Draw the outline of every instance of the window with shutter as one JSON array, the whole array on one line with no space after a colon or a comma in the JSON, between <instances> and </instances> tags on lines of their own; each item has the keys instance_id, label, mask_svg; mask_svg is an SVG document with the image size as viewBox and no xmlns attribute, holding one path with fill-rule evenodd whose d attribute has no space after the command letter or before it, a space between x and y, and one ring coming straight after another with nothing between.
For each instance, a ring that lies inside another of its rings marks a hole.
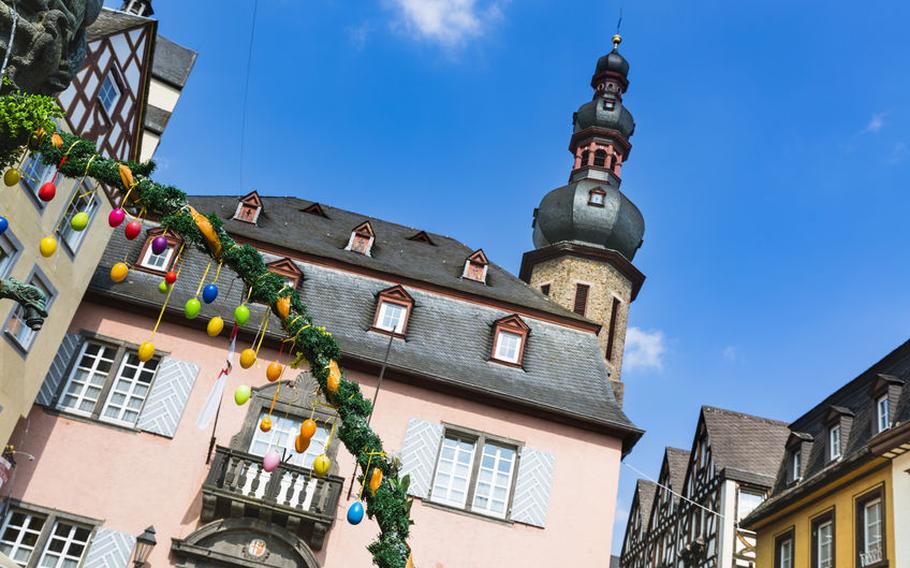
<instances>
[{"instance_id":1,"label":"window with shutter","mask_svg":"<svg viewBox=\"0 0 910 568\"><path fill-rule=\"evenodd\" d=\"M409 494L421 498L427 498L433 478L434 469L443 433L443 425L412 418L408 422L405 438L400 452L402 465L401 476L410 475Z\"/></svg>"},{"instance_id":2,"label":"window with shutter","mask_svg":"<svg viewBox=\"0 0 910 568\"><path fill-rule=\"evenodd\" d=\"M580 315L585 315L590 287L588 284L576 283L576 291L573 311Z\"/></svg>"},{"instance_id":3,"label":"window with shutter","mask_svg":"<svg viewBox=\"0 0 910 568\"><path fill-rule=\"evenodd\" d=\"M618 312L620 304L620 300L614 297L612 302L607 341L606 354L607 361L612 361L614 348Z\"/></svg>"}]
</instances>

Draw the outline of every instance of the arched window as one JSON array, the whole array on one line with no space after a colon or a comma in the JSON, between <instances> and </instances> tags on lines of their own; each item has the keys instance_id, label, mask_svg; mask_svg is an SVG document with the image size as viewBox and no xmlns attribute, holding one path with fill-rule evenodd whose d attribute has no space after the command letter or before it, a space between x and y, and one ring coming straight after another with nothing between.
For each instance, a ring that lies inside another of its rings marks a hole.
<instances>
[{"instance_id":1,"label":"arched window","mask_svg":"<svg viewBox=\"0 0 910 568\"><path fill-rule=\"evenodd\" d=\"M581 167L586 167L588 166L589 158L590 155L589 150L584 150L581 155Z\"/></svg>"},{"instance_id":2,"label":"arched window","mask_svg":"<svg viewBox=\"0 0 910 568\"><path fill-rule=\"evenodd\" d=\"M604 167L606 164L606 151L602 149L598 149L595 153L594 162L594 167Z\"/></svg>"}]
</instances>

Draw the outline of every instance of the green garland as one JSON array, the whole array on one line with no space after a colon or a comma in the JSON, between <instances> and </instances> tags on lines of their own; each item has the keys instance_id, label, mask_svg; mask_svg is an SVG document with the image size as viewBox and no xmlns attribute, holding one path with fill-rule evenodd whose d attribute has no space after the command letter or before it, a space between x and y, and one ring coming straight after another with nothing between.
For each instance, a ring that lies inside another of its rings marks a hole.
<instances>
[{"instance_id":1,"label":"green garland","mask_svg":"<svg viewBox=\"0 0 910 568\"><path fill-rule=\"evenodd\" d=\"M27 94L16 91L8 95L0 97L0 170L14 165L22 154L23 149L32 134L38 131L52 132L56 126L52 119L63 115L62 111L51 97ZM3 78L3 85L9 85L9 78Z\"/></svg>"},{"instance_id":2,"label":"green garland","mask_svg":"<svg viewBox=\"0 0 910 568\"><path fill-rule=\"evenodd\" d=\"M383 482L374 496L370 491L363 491L368 516L375 519L381 531L379 538L369 545L374 564L382 568L405 568L410 552L406 542L413 521L409 518L412 500L408 495L409 475L399 479L398 462L369 453L382 451L382 441L367 422L373 407L364 397L357 382L342 378L337 392L333 394L327 388L330 361L340 359L341 352L332 335L323 328L314 326L311 317L296 291L285 287L282 277L269 272L260 253L250 245L238 245L224 229L222 219L211 213L208 218L222 246L222 259L225 265L233 269L251 290L252 300L269 306L277 316L276 303L279 297L291 296L290 314L283 322L284 331L295 340L292 349L297 361L305 359L310 362L311 371L328 401L334 405L341 420L338 436L364 472L357 478L365 484L368 463L383 470ZM161 220L161 225L181 236L186 244L211 255L206 241L189 212L186 194L175 187L157 184L148 177L154 169L154 163L125 162L137 179L130 198ZM63 143L58 149L47 136L38 148L43 163L56 166L66 157L59 169L61 174L77 179L85 175L111 187L122 187L118 161L100 158L94 143L60 131Z\"/></svg>"}]
</instances>

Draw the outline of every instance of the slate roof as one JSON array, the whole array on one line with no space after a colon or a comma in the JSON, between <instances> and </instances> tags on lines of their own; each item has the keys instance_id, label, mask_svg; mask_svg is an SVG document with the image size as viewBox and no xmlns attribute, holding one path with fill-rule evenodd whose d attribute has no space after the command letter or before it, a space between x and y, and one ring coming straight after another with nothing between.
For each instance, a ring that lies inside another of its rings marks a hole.
<instances>
[{"instance_id":1,"label":"slate roof","mask_svg":"<svg viewBox=\"0 0 910 568\"><path fill-rule=\"evenodd\" d=\"M197 58L197 52L178 44L159 34L156 42L152 70L152 76L180 89L185 86Z\"/></svg>"},{"instance_id":2,"label":"slate roof","mask_svg":"<svg viewBox=\"0 0 910 568\"><path fill-rule=\"evenodd\" d=\"M727 478L768 487L772 486L785 451L785 445L790 432L786 423L779 421L704 405L701 411L710 441L712 456L718 472L725 470Z\"/></svg>"},{"instance_id":3,"label":"slate roof","mask_svg":"<svg viewBox=\"0 0 910 568\"><path fill-rule=\"evenodd\" d=\"M232 219L238 203L238 196L190 196L189 202L200 211L217 213L225 222L225 228L232 234L369 269L400 276L487 298L546 312L564 318L590 323L587 319L557 304L493 262L489 263L487 285L462 278L465 259L476 250L452 238L427 231L434 245L407 240L421 230L320 204L328 218L300 211L314 203L294 197L277 197L261 196L263 208L256 225ZM352 230L365 221L369 220L376 235L371 257L344 250Z\"/></svg>"},{"instance_id":4,"label":"slate roof","mask_svg":"<svg viewBox=\"0 0 910 568\"><path fill-rule=\"evenodd\" d=\"M515 403L532 411L540 409L591 425L596 429L613 432L624 439L624 450L629 451L641 434L618 406L608 382L608 374L595 334L531 317L523 318L530 328L522 370L488 362L492 344L492 323L513 312L405 286L416 302L409 320L406 340L393 342L388 368L421 377L429 389L437 385L452 386L486 397ZM305 279L299 290L315 321L331 330L346 357L380 364L385 354L389 336L367 331L372 323L377 293L390 287L394 283L315 264L297 263ZM115 231L90 285L91 292L110 298L119 305L132 304L158 309L164 298L157 289L162 277L133 269L126 283L113 284L109 278L110 266L126 258L131 261L137 258L145 240L126 241L122 231ZM336 218L318 231L309 223L280 231L275 225L286 219L287 208L279 214L274 199L263 198L273 208L268 224L284 245L330 254L330 243L342 247L336 227L354 227L346 220L366 218L326 207L326 213ZM381 239L376 261L388 264L400 259L402 249L430 250L431 254L416 254L402 271L420 274L419 263L440 263L450 255L470 250L449 238L433 236L439 247L407 241L393 248L393 235L407 236L412 230L370 219ZM184 252L185 260L168 308L182 323L182 305L193 295L209 258L200 252ZM232 321L233 308L242 301L243 283L227 270L221 276L219 299L212 306L204 306L199 323L186 323L198 327L204 341L203 318L219 315ZM532 292L497 268L498 293L513 289ZM302 201L283 198L279 202L290 207L295 217L322 219L296 210ZM254 306L246 330L254 333L264 310ZM430 268L424 271L448 282L448 273ZM211 200L192 198L194 204L208 211ZM281 330L280 322L272 315L269 332ZM264 229L244 231L265 238ZM333 253L371 260L354 253ZM280 259L276 256L265 255L268 262Z\"/></svg>"},{"instance_id":5,"label":"slate roof","mask_svg":"<svg viewBox=\"0 0 910 568\"><path fill-rule=\"evenodd\" d=\"M643 532L647 530L648 522L650 518L656 494L657 484L651 481L643 479L638 479L636 487L636 491L639 501L639 509L641 517L641 526Z\"/></svg>"},{"instance_id":6,"label":"slate roof","mask_svg":"<svg viewBox=\"0 0 910 568\"><path fill-rule=\"evenodd\" d=\"M777 479L772 495L747 518L743 523L753 523L790 502L837 478L865 460L874 457L869 451L870 443L887 432L878 435L876 423L877 415L876 403L878 398L871 389L881 374L887 382L896 386L899 393L892 397L892 425L897 426L910 420L910 343L908 340L815 406L789 425L789 429L809 445L808 459L804 458L802 480L795 484L788 483L784 459L779 460L777 471ZM827 431L830 425L830 414L833 409L844 414L850 425L842 430L842 435L846 437L842 458L833 462L827 459Z\"/></svg>"},{"instance_id":7,"label":"slate roof","mask_svg":"<svg viewBox=\"0 0 910 568\"><path fill-rule=\"evenodd\" d=\"M89 42L140 26L155 21L148 18L104 7L99 14L98 18L86 29L87 39Z\"/></svg>"},{"instance_id":8,"label":"slate roof","mask_svg":"<svg viewBox=\"0 0 910 568\"><path fill-rule=\"evenodd\" d=\"M668 463L670 476L670 486L675 493L682 493L686 472L690 457L690 451L668 446L665 450L665 458Z\"/></svg>"}]
</instances>

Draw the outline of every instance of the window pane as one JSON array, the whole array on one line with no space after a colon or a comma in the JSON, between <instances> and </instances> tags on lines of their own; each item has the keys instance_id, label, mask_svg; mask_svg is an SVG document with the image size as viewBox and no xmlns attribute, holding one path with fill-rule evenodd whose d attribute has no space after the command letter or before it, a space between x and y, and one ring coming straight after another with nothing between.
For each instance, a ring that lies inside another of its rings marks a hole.
<instances>
[{"instance_id":1,"label":"window pane","mask_svg":"<svg viewBox=\"0 0 910 568\"><path fill-rule=\"evenodd\" d=\"M833 527L832 522L828 521L821 524L817 527L816 542L816 552L818 561L817 568L833 568Z\"/></svg>"},{"instance_id":2,"label":"window pane","mask_svg":"<svg viewBox=\"0 0 910 568\"><path fill-rule=\"evenodd\" d=\"M257 423L248 453L263 457L270 448L274 448L278 453L283 454L285 462L298 467L311 468L316 457L326 451L325 445L329 434L329 430L326 424L318 423L316 432L313 436L307 449L303 454L296 452L295 443L303 419L291 416L279 416L273 413L271 418L272 426L269 432L262 432ZM267 411L263 410L259 417L259 422L267 415Z\"/></svg>"},{"instance_id":3,"label":"window pane","mask_svg":"<svg viewBox=\"0 0 910 568\"><path fill-rule=\"evenodd\" d=\"M443 450L440 455L437 465L437 471L431 495L434 501L458 507L464 507L466 503L469 480L475 452L475 442L448 436L443 440Z\"/></svg>"},{"instance_id":4,"label":"window pane","mask_svg":"<svg viewBox=\"0 0 910 568\"><path fill-rule=\"evenodd\" d=\"M53 531L47 542L39 565L55 568L75 566L80 562L88 541L89 529L66 521L57 521Z\"/></svg>"},{"instance_id":5,"label":"window pane","mask_svg":"<svg viewBox=\"0 0 910 568\"><path fill-rule=\"evenodd\" d=\"M393 331L397 333L401 333L403 329L404 319L406 312L406 308L400 305L388 302L382 302L380 306L380 312L377 324L377 327L389 331Z\"/></svg>"},{"instance_id":6,"label":"window pane","mask_svg":"<svg viewBox=\"0 0 910 568\"><path fill-rule=\"evenodd\" d=\"M169 244L167 248L160 254L154 254L150 244L149 244L140 263L141 266L155 270L161 271L165 271L169 266L170 261L175 251L173 246Z\"/></svg>"},{"instance_id":7,"label":"window pane","mask_svg":"<svg viewBox=\"0 0 910 568\"><path fill-rule=\"evenodd\" d=\"M515 333L504 331L499 331L497 339L497 344L495 354L495 358L505 361L514 363L518 361L521 336Z\"/></svg>"},{"instance_id":8,"label":"window pane","mask_svg":"<svg viewBox=\"0 0 910 568\"><path fill-rule=\"evenodd\" d=\"M860 551L865 565L880 561L882 558L882 514L881 499L874 499L864 505L863 512L863 535L864 539L862 551Z\"/></svg>"},{"instance_id":9,"label":"window pane","mask_svg":"<svg viewBox=\"0 0 910 568\"><path fill-rule=\"evenodd\" d=\"M1 534L0 545L0 550L21 566L25 566L30 558L45 522L46 516L28 513L20 510L13 510L6 518Z\"/></svg>"},{"instance_id":10,"label":"window pane","mask_svg":"<svg viewBox=\"0 0 910 568\"><path fill-rule=\"evenodd\" d=\"M79 359L79 363L72 371L63 392L64 393L58 404L58 408L86 415L91 415L95 408L102 388L106 381L116 352L115 348L94 342L86 342L82 349L82 354Z\"/></svg>"},{"instance_id":11,"label":"window pane","mask_svg":"<svg viewBox=\"0 0 910 568\"><path fill-rule=\"evenodd\" d=\"M124 357L102 413L102 417L107 421L133 427L138 417L138 411L144 402L148 390L147 386L152 380L158 365L157 358L142 363L135 352L130 352Z\"/></svg>"},{"instance_id":12,"label":"window pane","mask_svg":"<svg viewBox=\"0 0 910 568\"><path fill-rule=\"evenodd\" d=\"M53 177L55 170L53 166L42 164L38 153L31 153L25 161L20 169L22 185L35 196L37 196L38 191L45 182L50 181ZM38 201L44 208L44 201Z\"/></svg>"},{"instance_id":13,"label":"window pane","mask_svg":"<svg viewBox=\"0 0 910 568\"><path fill-rule=\"evenodd\" d=\"M7 276L13 265L18 249L8 232L5 234L0 236L0 277L3 277Z\"/></svg>"},{"instance_id":14,"label":"window pane","mask_svg":"<svg viewBox=\"0 0 910 568\"><path fill-rule=\"evenodd\" d=\"M76 214L83 212L87 214L89 218L89 224L94 218L95 214L100 207L100 199L96 197L90 184L85 181L75 189L76 194L67 209L57 231L57 235L61 241L65 242L71 251L77 251L87 230L77 231L72 228L71 221Z\"/></svg>"},{"instance_id":15,"label":"window pane","mask_svg":"<svg viewBox=\"0 0 910 568\"><path fill-rule=\"evenodd\" d=\"M741 491L739 497L737 516L738 521L743 519L762 503L764 499L764 494Z\"/></svg>"},{"instance_id":16,"label":"window pane","mask_svg":"<svg viewBox=\"0 0 910 568\"><path fill-rule=\"evenodd\" d=\"M485 443L483 451L483 455L479 469L472 510L504 518L511 490L512 474L514 468L516 452L515 448L491 443Z\"/></svg>"}]
</instances>

